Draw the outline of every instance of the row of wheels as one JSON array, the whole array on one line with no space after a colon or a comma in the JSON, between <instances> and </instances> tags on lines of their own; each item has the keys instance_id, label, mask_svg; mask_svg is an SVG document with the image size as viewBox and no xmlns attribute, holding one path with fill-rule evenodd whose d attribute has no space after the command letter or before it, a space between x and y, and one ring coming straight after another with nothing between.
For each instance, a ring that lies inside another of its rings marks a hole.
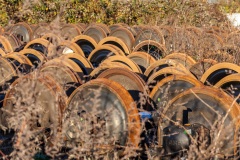
<instances>
[{"instance_id":1,"label":"row of wheels","mask_svg":"<svg viewBox=\"0 0 240 160\"><path fill-rule=\"evenodd\" d=\"M47 25L30 26L24 23L20 23L4 29L0 38L0 66L1 79L0 84L1 96L0 125L2 131L10 131L6 133L1 131L1 142L0 147L4 157L9 157L19 156L19 149L28 144L36 136L39 140L28 154L32 156L37 153L36 146L41 146L43 151L52 158L64 154L66 158L81 158L85 157L96 159L107 157L113 159L117 157L135 159L166 158L187 157L189 152L194 153L195 158L200 157L205 159L218 158L238 158L240 99L239 95L240 87L240 66L234 63L224 62L219 62L214 59L203 59L197 61L187 53L174 52L170 54L168 53L166 37L162 36L159 29L139 26L130 27L123 24L108 26L101 24L88 25L82 24L68 24L61 27L63 35L49 34L39 35L35 33L47 33ZM51 148L59 150L50 155ZM26 134L32 135L28 139ZM154 48L149 50L149 46Z\"/></svg>"}]
</instances>

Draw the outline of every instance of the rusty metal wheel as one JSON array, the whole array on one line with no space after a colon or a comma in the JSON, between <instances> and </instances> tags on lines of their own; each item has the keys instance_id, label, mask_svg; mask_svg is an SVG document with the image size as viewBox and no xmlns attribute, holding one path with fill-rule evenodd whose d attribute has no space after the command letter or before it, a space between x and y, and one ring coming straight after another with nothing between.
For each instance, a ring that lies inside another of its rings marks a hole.
<instances>
[{"instance_id":1,"label":"rusty metal wheel","mask_svg":"<svg viewBox=\"0 0 240 160\"><path fill-rule=\"evenodd\" d=\"M26 56L31 62L35 67L36 68L41 65L47 61L47 57L45 57L45 55L40 52L37 51L33 49L25 49L21 51L20 50L19 54Z\"/></svg>"},{"instance_id":2,"label":"rusty metal wheel","mask_svg":"<svg viewBox=\"0 0 240 160\"><path fill-rule=\"evenodd\" d=\"M0 48L0 55L3 56L7 54L3 51L4 50Z\"/></svg>"},{"instance_id":3,"label":"rusty metal wheel","mask_svg":"<svg viewBox=\"0 0 240 160\"><path fill-rule=\"evenodd\" d=\"M100 78L95 80L89 81L88 83L84 84L75 90L69 99L68 104L63 121L63 129L67 138L67 141L80 144L83 148L87 150L87 154L94 147L96 155L106 154L116 149L119 156L123 156L127 152L126 148L131 147L137 150L140 141L141 125L136 104L126 89L116 82L108 79ZM92 146L93 140L94 142L94 146Z\"/></svg>"},{"instance_id":4,"label":"rusty metal wheel","mask_svg":"<svg viewBox=\"0 0 240 160\"><path fill-rule=\"evenodd\" d=\"M125 54L125 55L129 55L131 52L131 48L128 48L128 47L124 41L122 41L122 39L115 37L110 36L108 37L107 37L101 40L98 44L98 46L100 46L106 44L110 44L115 46L121 49Z\"/></svg>"},{"instance_id":5,"label":"rusty metal wheel","mask_svg":"<svg viewBox=\"0 0 240 160\"><path fill-rule=\"evenodd\" d=\"M40 38L46 34L48 34L52 32L52 29L48 23L39 23L35 28L34 26L33 33L32 40L37 39L35 38Z\"/></svg>"},{"instance_id":6,"label":"rusty metal wheel","mask_svg":"<svg viewBox=\"0 0 240 160\"><path fill-rule=\"evenodd\" d=\"M118 55L125 56L125 53L118 47L112 44L106 44L102 45L103 46L108 46L112 48L118 52ZM101 46L97 46L100 47L101 47Z\"/></svg>"},{"instance_id":7,"label":"rusty metal wheel","mask_svg":"<svg viewBox=\"0 0 240 160\"><path fill-rule=\"evenodd\" d=\"M97 47L97 43L96 42L92 37L85 35L80 35L75 37L72 39L72 43L73 42L77 44L78 44L84 53L86 58L88 58L91 52Z\"/></svg>"},{"instance_id":8,"label":"rusty metal wheel","mask_svg":"<svg viewBox=\"0 0 240 160\"><path fill-rule=\"evenodd\" d=\"M61 41L59 45L58 44L58 49L61 50L62 50L62 54L68 54L75 53L85 57L84 53L80 47L75 43L70 41Z\"/></svg>"},{"instance_id":9,"label":"rusty metal wheel","mask_svg":"<svg viewBox=\"0 0 240 160\"><path fill-rule=\"evenodd\" d=\"M58 83L59 83L62 88L65 92L67 96L70 96L73 91L81 84L83 83L81 79L77 73L75 72L65 64L63 64L60 62L53 62L49 63L45 63L40 69L41 74L48 75L46 76L50 76Z\"/></svg>"},{"instance_id":10,"label":"rusty metal wheel","mask_svg":"<svg viewBox=\"0 0 240 160\"><path fill-rule=\"evenodd\" d=\"M139 66L134 62L130 59L124 56L116 55L114 56L107 57L103 62L102 60L102 65L103 65L113 62L118 62L123 64L129 67L129 69L130 67L132 71L136 73L140 73L141 74L142 72Z\"/></svg>"},{"instance_id":11,"label":"rusty metal wheel","mask_svg":"<svg viewBox=\"0 0 240 160\"><path fill-rule=\"evenodd\" d=\"M31 48L29 49L34 49L42 53L47 57L52 55L56 53L53 53L53 48L54 48L53 44L52 44L47 40L42 38L38 38L36 39L35 39L31 41L28 43L27 44L24 48L24 49Z\"/></svg>"},{"instance_id":12,"label":"rusty metal wheel","mask_svg":"<svg viewBox=\"0 0 240 160\"><path fill-rule=\"evenodd\" d=\"M158 113L163 111L165 105L176 96L184 91L194 87L202 87L203 85L203 84L194 78L184 75L172 75L163 79L156 84L152 90L150 94L150 98L152 99L155 104L155 109ZM157 121L155 118L155 122L157 125Z\"/></svg>"},{"instance_id":13,"label":"rusty metal wheel","mask_svg":"<svg viewBox=\"0 0 240 160\"><path fill-rule=\"evenodd\" d=\"M12 48L11 44L6 37L0 35L0 47L5 53L9 53L13 52L13 48Z\"/></svg>"},{"instance_id":14,"label":"rusty metal wheel","mask_svg":"<svg viewBox=\"0 0 240 160\"><path fill-rule=\"evenodd\" d=\"M10 33L16 35L16 36L20 42L25 43L23 42L28 43L30 41L31 41L33 34L33 32L31 28L27 23L23 22L20 22L16 24L11 27L9 31Z\"/></svg>"},{"instance_id":15,"label":"rusty metal wheel","mask_svg":"<svg viewBox=\"0 0 240 160\"><path fill-rule=\"evenodd\" d=\"M144 25L135 25L130 28L133 28L135 30L136 34L134 37L135 37L141 33L145 28L148 28L148 26Z\"/></svg>"},{"instance_id":16,"label":"rusty metal wheel","mask_svg":"<svg viewBox=\"0 0 240 160\"><path fill-rule=\"evenodd\" d=\"M148 40L153 41L160 44L164 46L165 45L165 41L163 35L160 30L156 27L146 27L144 28L143 28L135 39L135 45L133 46L136 46L143 41L147 41Z\"/></svg>"},{"instance_id":17,"label":"rusty metal wheel","mask_svg":"<svg viewBox=\"0 0 240 160\"><path fill-rule=\"evenodd\" d=\"M9 33L9 32L5 32L1 35L3 36L8 40L11 45L13 51L14 51L21 46L21 42L19 41L15 35Z\"/></svg>"},{"instance_id":18,"label":"rusty metal wheel","mask_svg":"<svg viewBox=\"0 0 240 160\"><path fill-rule=\"evenodd\" d=\"M179 62L175 60L169 59L161 59L157 61L148 67L144 73L146 79L148 79L151 75L164 68L168 67L172 67L179 68L185 70L187 69Z\"/></svg>"},{"instance_id":19,"label":"rusty metal wheel","mask_svg":"<svg viewBox=\"0 0 240 160\"><path fill-rule=\"evenodd\" d=\"M73 71L77 73L78 76L82 79L84 79L84 75L82 69L81 70L80 66L70 59L69 59L56 58L52 60L47 62L46 64L45 62L45 65L59 63L68 67L73 70Z\"/></svg>"},{"instance_id":20,"label":"rusty metal wheel","mask_svg":"<svg viewBox=\"0 0 240 160\"><path fill-rule=\"evenodd\" d=\"M148 54L149 53L143 52L132 52L131 54L127 56L130 59L137 64L140 68L142 72L143 74L149 66L156 62L155 58Z\"/></svg>"},{"instance_id":21,"label":"rusty metal wheel","mask_svg":"<svg viewBox=\"0 0 240 160\"><path fill-rule=\"evenodd\" d=\"M82 29L83 31L87 28L88 24L82 23L76 23L76 24L80 29L81 27L81 31Z\"/></svg>"},{"instance_id":22,"label":"rusty metal wheel","mask_svg":"<svg viewBox=\"0 0 240 160\"><path fill-rule=\"evenodd\" d=\"M128 25L124 23L118 23L116 24L115 24L108 26L111 32L112 32L121 27L128 27Z\"/></svg>"},{"instance_id":23,"label":"rusty metal wheel","mask_svg":"<svg viewBox=\"0 0 240 160\"><path fill-rule=\"evenodd\" d=\"M42 36L51 32L52 30L49 24L47 23L39 23L35 28L34 30L33 28L33 35L31 40L38 39L36 38L41 38Z\"/></svg>"},{"instance_id":24,"label":"rusty metal wheel","mask_svg":"<svg viewBox=\"0 0 240 160\"><path fill-rule=\"evenodd\" d=\"M220 81L220 80L229 75L237 73L240 73L240 66L236 65L237 64L228 63L224 62L226 63L218 63L209 68L202 76L200 81L206 85L214 85Z\"/></svg>"},{"instance_id":25,"label":"rusty metal wheel","mask_svg":"<svg viewBox=\"0 0 240 160\"><path fill-rule=\"evenodd\" d=\"M62 41L60 37L57 35L53 33L48 33L44 34L42 37L39 37L47 40L54 45L56 45L60 44L61 40Z\"/></svg>"},{"instance_id":26,"label":"rusty metal wheel","mask_svg":"<svg viewBox=\"0 0 240 160\"><path fill-rule=\"evenodd\" d=\"M37 74L29 74L29 75L22 77L18 79L12 84L10 89L6 94L1 112L1 125L11 129L12 125L10 123L9 119L17 117L16 113L17 114L29 112L31 116L29 117L25 117L26 119L31 117L32 116L34 117L32 122L31 129L36 129L38 128L43 129L49 127L54 130L58 129L61 123L62 115L66 105L66 98L64 93L60 86L50 77ZM32 97L27 93L31 92ZM27 106L28 110L25 109ZM18 127L15 125L16 129Z\"/></svg>"},{"instance_id":27,"label":"rusty metal wheel","mask_svg":"<svg viewBox=\"0 0 240 160\"><path fill-rule=\"evenodd\" d=\"M107 34L105 32L100 26L96 25L91 25L87 27L83 33L85 35L89 36L94 39L96 43L99 43L103 38L107 37Z\"/></svg>"},{"instance_id":28,"label":"rusty metal wheel","mask_svg":"<svg viewBox=\"0 0 240 160\"><path fill-rule=\"evenodd\" d=\"M80 55L75 53L69 53L71 54L64 55L58 58L61 59L69 59L71 60L79 66L82 70L84 75L86 76L90 74L92 72L93 68L92 64L88 61L88 59L83 56Z\"/></svg>"},{"instance_id":29,"label":"rusty metal wheel","mask_svg":"<svg viewBox=\"0 0 240 160\"><path fill-rule=\"evenodd\" d=\"M203 74L212 66L218 63L216 62L218 61L216 61L212 59L204 59L201 61L197 62L189 68L189 71L199 80L200 80Z\"/></svg>"},{"instance_id":30,"label":"rusty metal wheel","mask_svg":"<svg viewBox=\"0 0 240 160\"><path fill-rule=\"evenodd\" d=\"M158 71L154 73L148 78L147 83L151 89L152 86L155 86L155 84L164 78L169 76L172 75L182 75L189 76L193 78L196 78L187 70L182 68L170 67L166 67L162 69L161 69Z\"/></svg>"},{"instance_id":31,"label":"rusty metal wheel","mask_svg":"<svg viewBox=\"0 0 240 160\"><path fill-rule=\"evenodd\" d=\"M135 73L127 69L121 68L111 68L102 72L97 78L104 78L112 80L122 85L130 94L134 100L138 103L141 103L139 102L140 98L140 93L147 94L148 94L149 90L148 92L145 82L141 79L142 78Z\"/></svg>"},{"instance_id":32,"label":"rusty metal wheel","mask_svg":"<svg viewBox=\"0 0 240 160\"><path fill-rule=\"evenodd\" d=\"M93 23L93 25L96 25L102 28L108 37L108 35L109 35L111 31L107 25L102 23ZM90 25L92 25L91 23Z\"/></svg>"},{"instance_id":33,"label":"rusty metal wheel","mask_svg":"<svg viewBox=\"0 0 240 160\"><path fill-rule=\"evenodd\" d=\"M116 38L122 39L122 41L126 43L126 44L130 50L131 53L133 46L133 45L135 41L135 40L134 36L132 32L126 28L122 27L120 27L118 28L112 32L111 32L109 36L118 37Z\"/></svg>"},{"instance_id":34,"label":"rusty metal wheel","mask_svg":"<svg viewBox=\"0 0 240 160\"><path fill-rule=\"evenodd\" d=\"M104 64L101 64L90 73L90 79L94 79L104 71L111 68L124 68L129 70L132 71L130 67L127 66L122 63L116 62L109 62L109 63L102 65Z\"/></svg>"},{"instance_id":35,"label":"rusty metal wheel","mask_svg":"<svg viewBox=\"0 0 240 160\"><path fill-rule=\"evenodd\" d=\"M168 59L172 59L177 61L181 63L188 69L191 69L189 68L197 62L191 57L184 53L173 53L171 54L170 54L163 58Z\"/></svg>"},{"instance_id":36,"label":"rusty metal wheel","mask_svg":"<svg viewBox=\"0 0 240 160\"><path fill-rule=\"evenodd\" d=\"M26 57L25 56L20 54L17 52L12 52L11 54L7 54L3 57L5 58L15 66L15 68L18 72L18 74L28 74L31 70L33 66L32 62Z\"/></svg>"},{"instance_id":37,"label":"rusty metal wheel","mask_svg":"<svg viewBox=\"0 0 240 160\"><path fill-rule=\"evenodd\" d=\"M116 49L110 45L108 44L109 45L105 45L99 46L91 52L91 53L88 58L88 60L92 63L93 67L98 67L101 62L105 59L110 56L117 55L121 54L119 52L120 49Z\"/></svg>"},{"instance_id":38,"label":"rusty metal wheel","mask_svg":"<svg viewBox=\"0 0 240 160\"><path fill-rule=\"evenodd\" d=\"M79 25L73 24L66 24L61 27L61 31L59 32L61 32L61 36L62 36L64 40L70 40L75 37L81 34L82 34L83 30L80 30L82 29L77 26Z\"/></svg>"},{"instance_id":39,"label":"rusty metal wheel","mask_svg":"<svg viewBox=\"0 0 240 160\"><path fill-rule=\"evenodd\" d=\"M0 91L6 90L9 86L18 76L17 72L16 67L13 63L9 62L6 58L0 57L0 72L1 76L0 81L1 90Z\"/></svg>"},{"instance_id":40,"label":"rusty metal wheel","mask_svg":"<svg viewBox=\"0 0 240 160\"><path fill-rule=\"evenodd\" d=\"M217 89L211 87L202 87L198 87L192 88L181 93L174 98L166 105L161 113L160 112L161 117L159 122L158 135L160 146L162 143L165 148L165 154L172 154L173 156L173 151L181 153L178 150L171 148L174 144L168 143L171 138L175 139L179 136L184 135L184 130L191 130L187 135L192 136L191 140L185 136L186 140L182 137L180 146L182 146L181 149L188 149L192 144L195 147L200 147L202 151L206 151L213 152L213 155L208 155L213 157L218 154L225 155L228 160L229 156L237 155L238 150L237 149L239 130L239 118L240 112L238 104L233 102L234 100L229 96L225 93ZM201 141L196 134L199 135L201 131L198 127L204 129L204 136ZM202 143L203 139L207 145L201 147L201 143ZM171 136L172 133L176 132L178 130L178 134ZM214 142L214 148L209 146ZM195 139L200 143L193 143ZM182 125L184 129L180 129ZM185 146L182 144L186 144Z\"/></svg>"},{"instance_id":41,"label":"rusty metal wheel","mask_svg":"<svg viewBox=\"0 0 240 160\"><path fill-rule=\"evenodd\" d=\"M147 53L154 57L156 60L161 59L165 56L166 52L166 48L164 46L157 42L150 40L145 40L143 41L142 41L136 45L134 49L133 48L133 52L142 51Z\"/></svg>"},{"instance_id":42,"label":"rusty metal wheel","mask_svg":"<svg viewBox=\"0 0 240 160\"><path fill-rule=\"evenodd\" d=\"M240 94L240 73L236 74L232 74L227 76L222 79L217 83L214 86L214 87L224 89L222 90L229 94L233 96L235 98L237 98L237 100L236 100L239 105L240 103L240 96L239 98Z\"/></svg>"}]
</instances>

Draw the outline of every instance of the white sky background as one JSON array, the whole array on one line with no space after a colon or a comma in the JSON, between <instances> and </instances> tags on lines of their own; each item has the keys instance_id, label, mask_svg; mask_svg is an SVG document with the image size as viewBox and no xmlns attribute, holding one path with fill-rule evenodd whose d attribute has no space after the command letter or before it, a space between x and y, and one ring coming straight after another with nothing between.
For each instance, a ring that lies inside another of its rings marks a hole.
<instances>
[{"instance_id":1,"label":"white sky background","mask_svg":"<svg viewBox=\"0 0 240 160\"><path fill-rule=\"evenodd\" d=\"M240 28L240 13L233 13L231 14L227 14L228 19L231 21L233 25Z\"/></svg>"}]
</instances>

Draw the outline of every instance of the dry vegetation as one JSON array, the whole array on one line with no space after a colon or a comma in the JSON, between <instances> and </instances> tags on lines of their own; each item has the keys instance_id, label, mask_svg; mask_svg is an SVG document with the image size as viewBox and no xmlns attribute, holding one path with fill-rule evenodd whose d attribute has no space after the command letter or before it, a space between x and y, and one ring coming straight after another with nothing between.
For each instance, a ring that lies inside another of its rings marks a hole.
<instances>
[{"instance_id":1,"label":"dry vegetation","mask_svg":"<svg viewBox=\"0 0 240 160\"><path fill-rule=\"evenodd\" d=\"M155 0L150 2L138 0L134 0L127 2L115 0L69 0L65 1L59 0L0 0L0 25L6 26L20 22L26 22L30 24L34 24L56 22L53 26L57 24L66 23L93 23L97 22L109 25L120 23L125 23L130 26L137 25L171 26L174 32L170 37L165 34L166 48L166 55L176 52L181 52L185 53L198 61L205 59L213 59L219 62L230 62L239 65L240 63L239 53L240 45L239 37L232 38L227 36L232 32L238 36L239 31L230 24L223 12L234 12L239 10L238 2L215 4L210 5L205 2L200 1L182 0ZM8 135L14 140L3 142L8 144L1 144L1 146L14 146L9 148L1 148L0 153L0 158L7 160L10 159L33 159L37 160L58 159L101 159L105 160L112 159L150 159L159 158L160 153L156 153L158 145L154 140L157 131L152 121L146 122L141 122L143 126L142 129L149 138L148 147L144 143L141 149L130 146L122 146L120 142L116 141L115 137L110 137L109 132L102 127L106 122L101 116L103 108L101 108L101 88L92 95L85 94L85 101L74 104L72 108L68 107L62 116L63 121L59 122L54 122L46 128L36 127L42 123L38 115L43 115L45 112L37 98L44 93L39 93L37 87L38 81L41 77L37 68L34 72L32 80L26 79L22 79L18 87L14 88L19 95L14 101L15 106L11 112L2 110L5 114L9 114L10 119L5 119L1 116L1 121L7 121L7 127L12 130L6 130L5 126L1 126L2 132L9 132ZM192 144L187 154L182 155L186 159L212 159L222 155L217 155L219 146L225 138L219 138L220 132L222 136L228 134L228 128L223 129L225 115L219 115L211 129L210 137L214 137L210 146L206 147L206 140L200 145ZM79 121L79 114L73 114L78 112L84 108L89 108L93 106L95 108L86 114L82 114ZM144 93L140 98L139 103L143 105L148 102L148 94ZM52 103L57 106L63 93L59 92ZM75 133L73 138L69 141L65 141L68 130ZM114 111L105 109L105 117L110 117ZM123 149L128 153L123 156L119 156ZM111 144L111 147L98 145L98 144ZM142 156L142 148L147 150ZM140 107L138 111L143 111L145 108ZM109 108L115 108L111 106L115 103L109 104ZM162 116L160 111L157 110L158 114ZM59 115L54 115L57 120ZM154 108L154 103L150 106ZM76 128L70 126L76 126L80 128ZM25 76L21 74L20 78Z\"/></svg>"}]
</instances>

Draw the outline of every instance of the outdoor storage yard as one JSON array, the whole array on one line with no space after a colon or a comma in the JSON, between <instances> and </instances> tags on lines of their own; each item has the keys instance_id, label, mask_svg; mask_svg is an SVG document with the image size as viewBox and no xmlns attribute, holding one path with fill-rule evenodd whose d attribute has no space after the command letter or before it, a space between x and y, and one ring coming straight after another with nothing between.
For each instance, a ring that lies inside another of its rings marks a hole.
<instances>
[{"instance_id":1,"label":"outdoor storage yard","mask_svg":"<svg viewBox=\"0 0 240 160\"><path fill-rule=\"evenodd\" d=\"M62 159L101 160L111 160L126 159L130 160L191 159L239 159L240 122L240 31L236 21L232 22L230 17L239 13L240 1L224 1L212 3L198 0L192 1L187 0L171 1L156 0L148 1L134 0L130 1L106 0L70 0L66 1L56 0L5 0L0 0L0 76L0 159L9 160L26 160L30 159L39 160Z\"/></svg>"}]
</instances>

